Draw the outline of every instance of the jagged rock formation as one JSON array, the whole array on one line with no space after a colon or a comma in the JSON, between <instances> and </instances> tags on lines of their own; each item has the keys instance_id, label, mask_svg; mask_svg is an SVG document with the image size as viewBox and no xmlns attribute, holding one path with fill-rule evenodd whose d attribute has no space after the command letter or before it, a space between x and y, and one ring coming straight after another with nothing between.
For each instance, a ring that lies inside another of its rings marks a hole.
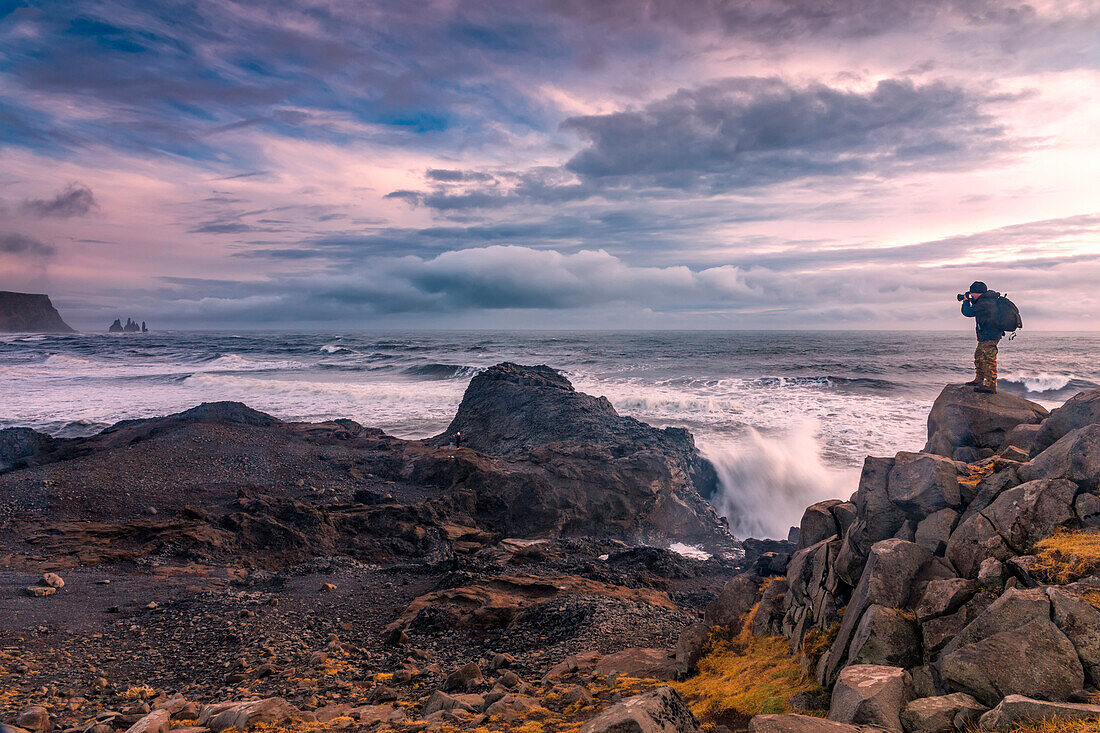
<instances>
[{"instance_id":1,"label":"jagged rock formation","mask_svg":"<svg viewBox=\"0 0 1100 733\"><path fill-rule=\"evenodd\" d=\"M801 523L799 545L782 574L761 597L750 575L732 579L727 585L739 615L759 601L752 627L756 634L783 633L796 653L802 652L823 686L834 689L830 720L850 726L873 724L895 731L962 730L981 717L981 730L1002 730L1032 715L1084 715L1078 704L1100 685L1100 575L1093 571L1074 583L1059 585L1035 570L1034 546L1062 530L1100 531L1100 389L1080 394L1050 414L1037 405L1006 395L981 395L959 384L946 387L931 411L927 451L866 460L858 489L849 501L832 500L808 507ZM798 716L767 716L754 730L802 730ZM874 692L881 679L905 680L888 695ZM852 677L877 681L850 685ZM699 634L690 627L682 640Z\"/></svg>"},{"instance_id":2,"label":"jagged rock formation","mask_svg":"<svg viewBox=\"0 0 1100 733\"><path fill-rule=\"evenodd\" d=\"M122 324L121 319L116 318L107 331L110 333L135 333L139 332L146 333L148 329L144 320L140 325L128 317L126 324Z\"/></svg>"},{"instance_id":3,"label":"jagged rock formation","mask_svg":"<svg viewBox=\"0 0 1100 733\"><path fill-rule=\"evenodd\" d=\"M64 322L47 295L0 291L0 332L70 333L76 332Z\"/></svg>"},{"instance_id":4,"label":"jagged rock formation","mask_svg":"<svg viewBox=\"0 0 1100 733\"><path fill-rule=\"evenodd\" d=\"M448 445L460 432L462 445L494 457L496 465L525 473L525 478L500 496L524 516L523 522L540 522L543 530L566 535L611 533L624 539L655 541L672 536L726 550L730 547L726 523L703 498L713 493L717 480L713 466L697 452L692 435L679 428L656 429L632 418L619 416L606 398L578 393L564 376L546 366L528 367L504 362L473 377L448 431L427 442L438 447Z\"/></svg>"},{"instance_id":5,"label":"jagged rock formation","mask_svg":"<svg viewBox=\"0 0 1100 733\"><path fill-rule=\"evenodd\" d=\"M551 448L558 451L571 451L580 445L611 452L614 461L631 456L652 456L669 464L670 471L684 476L698 493L709 498L717 488L717 477L714 467L697 452L691 433L681 428L656 429L633 418L620 416L607 399L578 392L561 373L547 366L529 367L503 362L477 375L472 379L456 414L446 432L433 441L439 446L461 432L462 444L487 454L501 456L525 456Z\"/></svg>"}]
</instances>

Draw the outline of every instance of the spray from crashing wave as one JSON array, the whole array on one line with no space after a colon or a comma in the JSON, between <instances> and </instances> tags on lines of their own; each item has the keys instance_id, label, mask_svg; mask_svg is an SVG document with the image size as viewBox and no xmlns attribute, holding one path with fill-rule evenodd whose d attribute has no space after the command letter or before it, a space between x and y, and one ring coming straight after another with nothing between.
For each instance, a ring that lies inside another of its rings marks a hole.
<instances>
[{"instance_id":1,"label":"spray from crashing wave","mask_svg":"<svg viewBox=\"0 0 1100 733\"><path fill-rule=\"evenodd\" d=\"M750 429L747 435L736 443L719 443L702 446L703 453L715 466L719 479L719 489L710 501L729 522L731 530L738 537L760 537L785 538L790 527L798 524L806 506L828 498L845 497L851 492L858 470L833 467L825 462L812 424L801 424L780 435L765 435Z\"/></svg>"}]
</instances>

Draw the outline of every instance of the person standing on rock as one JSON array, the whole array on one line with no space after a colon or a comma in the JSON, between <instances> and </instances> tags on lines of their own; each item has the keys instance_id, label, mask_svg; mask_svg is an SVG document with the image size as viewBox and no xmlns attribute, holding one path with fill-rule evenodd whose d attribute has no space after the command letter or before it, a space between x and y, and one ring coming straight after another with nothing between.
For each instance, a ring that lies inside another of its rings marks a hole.
<instances>
[{"instance_id":1,"label":"person standing on rock","mask_svg":"<svg viewBox=\"0 0 1100 733\"><path fill-rule=\"evenodd\" d=\"M963 316L976 319L976 333L978 342L974 357L976 378L967 384L975 386L975 391L992 394L997 392L997 358L999 341L1005 334L1000 304L1001 296L995 291L989 290L985 282L977 281L972 283L967 293L957 296L962 302L961 311Z\"/></svg>"}]
</instances>

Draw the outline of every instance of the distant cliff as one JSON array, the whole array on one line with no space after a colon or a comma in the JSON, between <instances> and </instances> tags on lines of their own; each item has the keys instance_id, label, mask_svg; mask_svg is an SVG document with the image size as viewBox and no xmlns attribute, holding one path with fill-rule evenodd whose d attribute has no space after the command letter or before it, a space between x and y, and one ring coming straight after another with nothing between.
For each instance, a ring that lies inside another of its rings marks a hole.
<instances>
[{"instance_id":1,"label":"distant cliff","mask_svg":"<svg viewBox=\"0 0 1100 733\"><path fill-rule=\"evenodd\" d=\"M75 330L64 322L47 295L0 291L0 332L26 332L71 333Z\"/></svg>"}]
</instances>

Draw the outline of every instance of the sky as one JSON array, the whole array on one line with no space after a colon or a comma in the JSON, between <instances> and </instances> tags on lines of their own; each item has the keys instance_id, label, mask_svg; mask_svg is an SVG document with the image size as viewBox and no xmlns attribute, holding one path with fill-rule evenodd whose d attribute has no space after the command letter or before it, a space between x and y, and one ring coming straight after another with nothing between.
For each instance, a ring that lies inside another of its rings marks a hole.
<instances>
[{"instance_id":1,"label":"sky","mask_svg":"<svg viewBox=\"0 0 1100 733\"><path fill-rule=\"evenodd\" d=\"M1026 328L1100 331L1100 2L1093 0L387 0L16 2L0 0L0 289L48 293L72 325L96 331L128 315L161 328L353 329L422 328L783 328L930 329L963 327L954 295L981 278L1020 306Z\"/></svg>"}]
</instances>

